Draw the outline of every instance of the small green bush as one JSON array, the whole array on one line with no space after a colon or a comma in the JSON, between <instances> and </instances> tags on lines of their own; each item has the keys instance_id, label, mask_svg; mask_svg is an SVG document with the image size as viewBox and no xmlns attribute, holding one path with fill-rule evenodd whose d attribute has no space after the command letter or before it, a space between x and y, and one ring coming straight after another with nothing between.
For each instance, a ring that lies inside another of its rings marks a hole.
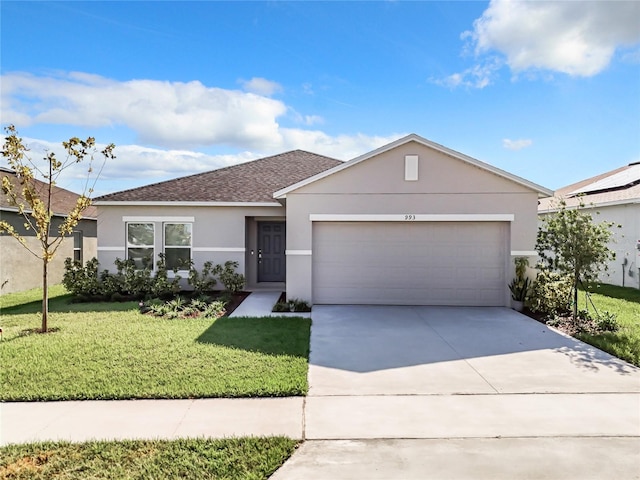
<instances>
[{"instance_id":1,"label":"small green bush","mask_svg":"<svg viewBox=\"0 0 640 480\"><path fill-rule=\"evenodd\" d=\"M189 301L177 295L176 299L160 303L156 299L148 303L141 302L140 307L141 313L146 313L158 317L174 319L200 317L205 318L218 318L222 316L226 313L226 303L222 301L211 301L207 302L197 299Z\"/></svg>"},{"instance_id":2,"label":"small green bush","mask_svg":"<svg viewBox=\"0 0 640 480\"><path fill-rule=\"evenodd\" d=\"M94 257L83 266L81 262L75 261L70 258L65 258L65 269L62 282L67 291L77 296L90 297L101 294L101 287L98 274L98 270L99 264L97 258Z\"/></svg>"},{"instance_id":3,"label":"small green bush","mask_svg":"<svg viewBox=\"0 0 640 480\"><path fill-rule=\"evenodd\" d=\"M556 315L567 313L571 310L572 279L567 276L563 275L544 269L539 271L533 284L526 304L532 312L538 312L550 317Z\"/></svg>"},{"instance_id":4,"label":"small green bush","mask_svg":"<svg viewBox=\"0 0 640 480\"><path fill-rule=\"evenodd\" d=\"M596 327L599 332L616 332L619 330L620 326L617 319L617 314L606 311L602 311L596 319Z\"/></svg>"},{"instance_id":5,"label":"small green bush","mask_svg":"<svg viewBox=\"0 0 640 480\"><path fill-rule=\"evenodd\" d=\"M199 295L208 291L212 291L217 283L215 276L217 272L222 270L220 266L214 267L213 262L207 261L203 264L203 268L201 272L198 272L194 265L193 259L186 263L189 271L188 282L193 289L195 295Z\"/></svg>"},{"instance_id":6,"label":"small green bush","mask_svg":"<svg viewBox=\"0 0 640 480\"><path fill-rule=\"evenodd\" d=\"M227 261L224 265L219 273L219 277L222 284L224 285L226 290L234 294L237 293L243 289L245 285L245 276L235 272L239 265L237 261Z\"/></svg>"},{"instance_id":7,"label":"small green bush","mask_svg":"<svg viewBox=\"0 0 640 480\"><path fill-rule=\"evenodd\" d=\"M519 301L523 302L526 301L530 287L530 279L526 275L526 270L529 265L528 257L517 257L515 260L515 269L516 275L515 277L508 286L511 292L512 298L515 301Z\"/></svg>"},{"instance_id":8,"label":"small green bush","mask_svg":"<svg viewBox=\"0 0 640 480\"><path fill-rule=\"evenodd\" d=\"M274 305L273 312L310 312L311 308L308 302L303 300L293 298L285 302L279 301Z\"/></svg>"}]
</instances>

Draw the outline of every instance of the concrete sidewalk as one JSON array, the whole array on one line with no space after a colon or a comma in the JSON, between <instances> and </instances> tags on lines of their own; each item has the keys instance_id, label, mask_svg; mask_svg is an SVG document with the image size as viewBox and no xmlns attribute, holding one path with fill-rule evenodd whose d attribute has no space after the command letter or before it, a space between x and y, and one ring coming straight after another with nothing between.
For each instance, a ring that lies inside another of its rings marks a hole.
<instances>
[{"instance_id":1,"label":"concrete sidewalk","mask_svg":"<svg viewBox=\"0 0 640 480\"><path fill-rule=\"evenodd\" d=\"M271 316L273 307L278 300L282 292L280 291L255 291L250 294L228 317L254 317Z\"/></svg>"},{"instance_id":2,"label":"concrete sidewalk","mask_svg":"<svg viewBox=\"0 0 640 480\"><path fill-rule=\"evenodd\" d=\"M0 445L49 440L64 440L79 442L94 439L174 439L184 437L204 437L221 438L235 436L259 436L282 435L295 439L303 438L303 397L284 398L235 399L149 400L42 402L0 403Z\"/></svg>"}]
</instances>

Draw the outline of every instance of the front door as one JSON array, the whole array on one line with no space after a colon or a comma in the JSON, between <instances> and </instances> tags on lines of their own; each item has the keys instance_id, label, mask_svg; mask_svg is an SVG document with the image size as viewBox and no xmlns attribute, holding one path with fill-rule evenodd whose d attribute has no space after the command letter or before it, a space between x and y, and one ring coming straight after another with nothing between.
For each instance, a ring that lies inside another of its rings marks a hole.
<instances>
[{"instance_id":1,"label":"front door","mask_svg":"<svg viewBox=\"0 0 640 480\"><path fill-rule=\"evenodd\" d=\"M286 228L285 222L258 222L258 282L284 282L286 278L286 263L285 250Z\"/></svg>"}]
</instances>

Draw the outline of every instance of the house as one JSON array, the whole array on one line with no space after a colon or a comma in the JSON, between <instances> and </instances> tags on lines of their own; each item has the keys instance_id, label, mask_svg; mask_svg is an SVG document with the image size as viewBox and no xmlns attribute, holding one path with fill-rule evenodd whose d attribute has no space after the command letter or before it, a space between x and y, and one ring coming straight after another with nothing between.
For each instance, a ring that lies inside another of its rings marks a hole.
<instances>
[{"instance_id":1,"label":"house","mask_svg":"<svg viewBox=\"0 0 640 480\"><path fill-rule=\"evenodd\" d=\"M209 172L106 195L95 200L98 208L98 253L102 268L109 268L115 259L128 257L148 266L163 252L169 264L191 257L197 266L210 259L217 263L231 259L239 262L239 271L246 276L248 290L268 286L286 289L287 297L303 299L315 304L509 305L508 283L513 275L514 256L535 256L538 199L553 193L531 182L413 134L345 163L299 150Z\"/></svg>"},{"instance_id":2,"label":"house","mask_svg":"<svg viewBox=\"0 0 640 480\"><path fill-rule=\"evenodd\" d=\"M22 291L42 286L42 261L25 249L16 239L5 233L0 233L0 290L2 294ZM54 258L49 265L49 284L61 283L64 272L64 260L69 257L83 262L97 255L97 233L96 208L91 205L84 213L72 236L64 240ZM26 230L24 217L18 213L18 209L10 205L7 196L0 192L0 219L5 221L15 228L17 232L25 238L26 244L32 250L39 253L42 249L33 229ZM54 186L52 197L52 209L54 214L51 231L57 236L57 230L68 212L73 209L79 195L64 189ZM5 177L14 185L16 193L20 191L15 171L0 167L0 178ZM47 187L46 183L35 179L37 191L43 191Z\"/></svg>"},{"instance_id":3,"label":"house","mask_svg":"<svg viewBox=\"0 0 640 480\"><path fill-rule=\"evenodd\" d=\"M601 274L600 280L606 283L622 286L640 288L640 161L628 165L567 186L557 190L552 197L542 199L539 206L539 215L546 215L558 209L560 199L564 199L568 207L576 207L582 202L585 206L585 211L593 214L594 222L610 221L621 228L613 228L614 240L609 247L616 252L616 259L608 263L608 271Z\"/></svg>"}]
</instances>

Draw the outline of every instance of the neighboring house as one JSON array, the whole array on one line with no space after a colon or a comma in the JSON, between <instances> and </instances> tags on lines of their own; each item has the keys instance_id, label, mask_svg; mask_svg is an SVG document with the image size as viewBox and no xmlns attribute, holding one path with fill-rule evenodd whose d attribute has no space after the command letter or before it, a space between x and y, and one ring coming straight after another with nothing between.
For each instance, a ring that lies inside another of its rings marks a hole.
<instances>
[{"instance_id":1,"label":"neighboring house","mask_svg":"<svg viewBox=\"0 0 640 480\"><path fill-rule=\"evenodd\" d=\"M586 207L585 211L592 213L594 221L599 222L606 221L613 222L614 240L609 247L616 252L616 259L609 263L607 272L600 275L600 281L616 285L640 288L640 162L637 162L564 187L556 191L553 197L541 200L538 211L543 216L558 209L560 199L564 199L568 207L576 207L582 201Z\"/></svg>"},{"instance_id":2,"label":"neighboring house","mask_svg":"<svg viewBox=\"0 0 640 480\"><path fill-rule=\"evenodd\" d=\"M42 261L29 252L14 238L7 234L0 234L0 290L2 294L28 290L42 285ZM64 260L68 257L84 262L97 255L97 240L96 211L95 207L90 207L83 212L83 217L72 235L64 240L49 266L49 284L61 283L64 271ZM25 228L25 218L18 213L18 209L10 205L7 196L0 192L0 218L14 227L25 239L27 245L34 251L40 253L41 247L34 230ZM73 208L79 195L64 189L53 186L52 209L54 213L51 231L57 237L57 230L62 220ZM7 177L14 185L15 190L18 194L21 190L14 171L0 167L0 178ZM43 192L47 184L36 180L36 188Z\"/></svg>"},{"instance_id":3,"label":"neighboring house","mask_svg":"<svg viewBox=\"0 0 640 480\"><path fill-rule=\"evenodd\" d=\"M181 258L192 258L198 268L208 259L218 263L228 260L237 261L250 289L268 286L286 289L288 298L299 298L315 304L372 304L471 305L505 306L509 304L508 283L513 276L513 256L535 256L538 199L553 194L550 190L415 135L410 135L346 163L299 150L209 172L116 193L95 199L98 210L98 249L101 268L112 268L115 258L131 258L141 265L153 263L162 251L171 265Z\"/></svg>"}]
</instances>

